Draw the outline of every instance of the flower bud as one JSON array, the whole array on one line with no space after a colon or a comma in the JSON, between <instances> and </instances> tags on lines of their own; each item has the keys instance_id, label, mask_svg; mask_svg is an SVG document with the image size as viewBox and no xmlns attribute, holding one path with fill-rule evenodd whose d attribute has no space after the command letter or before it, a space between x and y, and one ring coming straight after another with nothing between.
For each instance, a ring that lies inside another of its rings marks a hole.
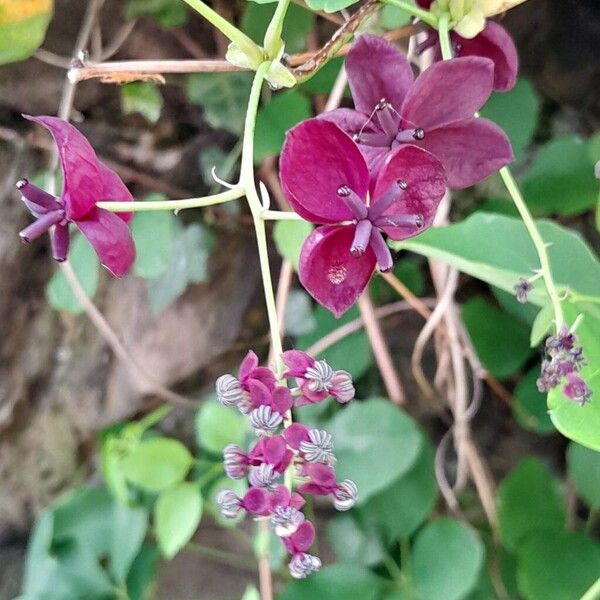
<instances>
[{"instance_id":1,"label":"flower bud","mask_svg":"<svg viewBox=\"0 0 600 600\"><path fill-rule=\"evenodd\" d=\"M358 495L358 489L356 485L353 481L346 479L337 485L337 486L333 493L334 499L334 507L340 511L346 511L351 509L355 505Z\"/></svg>"},{"instance_id":2,"label":"flower bud","mask_svg":"<svg viewBox=\"0 0 600 600\"><path fill-rule=\"evenodd\" d=\"M265 405L261 405L250 413L250 423L254 430L254 431L257 436L271 436L276 431L283 421L283 417L277 412L272 410L271 406Z\"/></svg>"},{"instance_id":3,"label":"flower bud","mask_svg":"<svg viewBox=\"0 0 600 600\"><path fill-rule=\"evenodd\" d=\"M227 518L235 518L239 513L241 509L240 498L231 490L226 489L219 492L216 498L216 501L220 509L222 515Z\"/></svg>"},{"instance_id":4,"label":"flower bud","mask_svg":"<svg viewBox=\"0 0 600 600\"><path fill-rule=\"evenodd\" d=\"M271 490L275 489L277 480L280 476L280 474L274 470L273 465L264 463L256 467L252 467L249 472L248 479L251 486Z\"/></svg>"},{"instance_id":5,"label":"flower bud","mask_svg":"<svg viewBox=\"0 0 600 600\"><path fill-rule=\"evenodd\" d=\"M224 406L232 407L240 405L244 400L244 393L239 380L230 374L226 374L219 377L216 382L216 390L217 398Z\"/></svg>"},{"instance_id":6,"label":"flower bud","mask_svg":"<svg viewBox=\"0 0 600 600\"><path fill-rule=\"evenodd\" d=\"M288 537L294 534L305 520L304 514L295 508L288 506L287 507L277 506L271 518L271 524L273 525L275 533L280 537Z\"/></svg>"},{"instance_id":7,"label":"flower bud","mask_svg":"<svg viewBox=\"0 0 600 600\"><path fill-rule=\"evenodd\" d=\"M336 458L333 452L333 444L331 435L323 430L313 429L308 432L309 440L300 442L299 449L303 454L306 461L313 463L319 463L332 466L337 462Z\"/></svg>"},{"instance_id":8,"label":"flower bud","mask_svg":"<svg viewBox=\"0 0 600 600\"><path fill-rule=\"evenodd\" d=\"M321 560L317 557L303 552L295 554L289 564L289 573L296 579L301 579L305 578L313 573L318 571L321 567Z\"/></svg>"},{"instance_id":9,"label":"flower bud","mask_svg":"<svg viewBox=\"0 0 600 600\"><path fill-rule=\"evenodd\" d=\"M352 376L347 371L341 370L336 371L332 382L332 386L330 392L333 397L340 403L346 403L352 400L355 396L355 389L353 385Z\"/></svg>"},{"instance_id":10,"label":"flower bud","mask_svg":"<svg viewBox=\"0 0 600 600\"><path fill-rule=\"evenodd\" d=\"M314 366L308 367L303 377L309 382L308 386L311 392L329 392L335 373L329 364L323 360L315 361Z\"/></svg>"},{"instance_id":11,"label":"flower bud","mask_svg":"<svg viewBox=\"0 0 600 600\"><path fill-rule=\"evenodd\" d=\"M246 476L248 469L248 458L246 453L238 446L234 444L230 444L223 449L223 457L224 469L227 476L233 479L242 479Z\"/></svg>"}]
</instances>

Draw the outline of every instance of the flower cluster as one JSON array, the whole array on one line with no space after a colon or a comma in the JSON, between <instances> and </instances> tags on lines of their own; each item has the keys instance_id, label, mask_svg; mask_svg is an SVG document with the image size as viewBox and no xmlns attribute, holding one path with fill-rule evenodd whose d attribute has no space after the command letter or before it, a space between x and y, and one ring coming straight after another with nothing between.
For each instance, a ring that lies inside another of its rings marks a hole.
<instances>
[{"instance_id":1,"label":"flower cluster","mask_svg":"<svg viewBox=\"0 0 600 600\"><path fill-rule=\"evenodd\" d=\"M592 392L583 378L579 375L579 371L586 363L582 347L577 344L577 336L564 324L557 335L547 338L545 346L546 356L542 363L541 375L537 382L537 386L540 392L546 393L564 383L562 390L565 396L579 405L584 405L591 400Z\"/></svg>"},{"instance_id":2,"label":"flower cluster","mask_svg":"<svg viewBox=\"0 0 600 600\"><path fill-rule=\"evenodd\" d=\"M63 189L60 197L55 197L24 179L16 183L25 204L36 220L19 233L24 242L32 241L51 230L52 249L54 258L59 262L67 259L70 237L69 224L73 223L89 241L103 264L111 273L118 277L124 276L133 263L136 254L133 240L127 224L133 213L113 213L95 206L98 201L134 201L132 196L117 174L100 161L86 138L72 125L59 118L47 116L24 117L47 128L53 136L59 154L63 177Z\"/></svg>"},{"instance_id":3,"label":"flower cluster","mask_svg":"<svg viewBox=\"0 0 600 600\"><path fill-rule=\"evenodd\" d=\"M299 280L314 298L338 317L351 307L366 287L376 267L383 272L390 270L394 264L384 236L397 241L414 236L432 225L438 207L448 187L460 189L477 183L511 161L513 157L511 146L504 132L493 122L474 116L491 94L494 83L494 63L486 58L471 56L436 63L415 79L410 64L394 45L382 38L364 34L358 37L346 59L346 70L355 105L354 109L340 108L299 124L288 133L281 155L280 172L283 189L293 209L303 218L319 226L305 241L299 261Z\"/></svg>"},{"instance_id":4,"label":"flower cluster","mask_svg":"<svg viewBox=\"0 0 600 600\"><path fill-rule=\"evenodd\" d=\"M350 480L337 481L334 467L336 463L331 435L322 430L309 428L299 422L282 427L292 407L319 402L331 396L341 403L349 402L355 396L351 376L345 371L335 371L324 361L315 359L300 351L287 351L281 357L288 370L282 375L285 379L294 380L297 387L278 386L275 373L271 369L259 366L256 354L250 351L242 363L237 377L230 374L222 375L216 382L217 397L224 405L237 408L248 417L258 439L248 452L233 443L223 451L225 473L232 479L247 479L250 487L241 498L231 490L221 490L216 499L224 517L234 518L243 510L257 518L269 519L274 531L292 557L288 568L294 578L303 578L318 570L322 564L318 558L308 553L315 536L314 526L301 511L305 501L302 495L330 496L336 509L342 511L349 510L355 504L358 493L356 485ZM302 481L296 491L292 491L281 482L287 469L293 469L293 474Z\"/></svg>"}]
</instances>

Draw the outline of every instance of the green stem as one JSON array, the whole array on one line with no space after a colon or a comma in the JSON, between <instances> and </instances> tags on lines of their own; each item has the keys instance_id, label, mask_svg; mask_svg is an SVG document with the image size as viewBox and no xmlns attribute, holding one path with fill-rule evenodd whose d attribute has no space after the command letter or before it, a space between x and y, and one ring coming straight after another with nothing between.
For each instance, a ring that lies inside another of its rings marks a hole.
<instances>
[{"instance_id":1,"label":"green stem","mask_svg":"<svg viewBox=\"0 0 600 600\"><path fill-rule=\"evenodd\" d=\"M290 211L283 211L263 210L261 213L261 218L266 221L293 220L303 220L301 216L294 212Z\"/></svg>"},{"instance_id":2,"label":"green stem","mask_svg":"<svg viewBox=\"0 0 600 600\"><path fill-rule=\"evenodd\" d=\"M554 314L556 330L558 331L564 322L564 317L559 293L553 278L546 244L543 239L512 175L507 166L500 170L500 174L509 193L523 221L537 252L540 263L542 275L547 292L552 304Z\"/></svg>"},{"instance_id":3,"label":"green stem","mask_svg":"<svg viewBox=\"0 0 600 600\"><path fill-rule=\"evenodd\" d=\"M254 560L249 558L245 559L233 553L201 545L201 544L190 542L185 546L185 550L204 556L225 564L251 570L254 571L256 568L256 564Z\"/></svg>"},{"instance_id":4,"label":"green stem","mask_svg":"<svg viewBox=\"0 0 600 600\"><path fill-rule=\"evenodd\" d=\"M380 0L385 4L391 5L401 9L418 18L424 22L435 28L438 22L435 16L429 11L422 9L408 1L404 0Z\"/></svg>"},{"instance_id":5,"label":"green stem","mask_svg":"<svg viewBox=\"0 0 600 600\"><path fill-rule=\"evenodd\" d=\"M449 20L449 14L442 14L438 21L438 35L440 43L441 52L443 60L447 60L453 58L453 54L450 41Z\"/></svg>"},{"instance_id":6,"label":"green stem","mask_svg":"<svg viewBox=\"0 0 600 600\"><path fill-rule=\"evenodd\" d=\"M277 59L280 51L283 45L283 42L281 37L282 33L284 20L290 4L290 0L278 0L278 4L265 34L264 41L264 48L268 57L273 60Z\"/></svg>"},{"instance_id":7,"label":"green stem","mask_svg":"<svg viewBox=\"0 0 600 600\"><path fill-rule=\"evenodd\" d=\"M150 428L157 424L170 414L173 409L173 405L163 405L157 409L147 415L140 420L139 424L143 431L145 431Z\"/></svg>"},{"instance_id":8,"label":"green stem","mask_svg":"<svg viewBox=\"0 0 600 600\"><path fill-rule=\"evenodd\" d=\"M176 211L209 206L219 204L240 198L244 195L244 189L241 187L235 187L230 190L216 194L203 197L178 200L136 202L115 202L109 201L96 203L98 207L111 212L126 212L159 211L163 210Z\"/></svg>"},{"instance_id":9,"label":"green stem","mask_svg":"<svg viewBox=\"0 0 600 600\"><path fill-rule=\"evenodd\" d=\"M581 598L580 600L596 600L600 599L600 577L596 581L587 591Z\"/></svg>"},{"instance_id":10,"label":"green stem","mask_svg":"<svg viewBox=\"0 0 600 600\"><path fill-rule=\"evenodd\" d=\"M190 6L223 33L226 37L237 45L247 53L249 57L258 63L262 58L263 54L261 48L251 39L206 4L201 0L183 0Z\"/></svg>"}]
</instances>

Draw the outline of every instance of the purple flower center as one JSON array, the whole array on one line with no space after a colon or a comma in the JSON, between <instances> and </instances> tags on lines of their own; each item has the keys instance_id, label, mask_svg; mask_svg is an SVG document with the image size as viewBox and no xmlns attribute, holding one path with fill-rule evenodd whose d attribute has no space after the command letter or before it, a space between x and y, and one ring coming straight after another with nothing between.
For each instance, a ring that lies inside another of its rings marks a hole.
<instances>
[{"instance_id":1,"label":"purple flower center","mask_svg":"<svg viewBox=\"0 0 600 600\"><path fill-rule=\"evenodd\" d=\"M399 201L409 185L404 181L398 180L372 206L366 206L362 199L347 185L343 185L337 190L337 194L343 199L352 212L356 226L355 233L350 250L351 255L356 258L361 257L370 245L375 255L379 269L384 272L389 271L393 265L391 253L382 234L382 228L387 227L423 227L424 219L422 215L413 214L391 215L383 215L393 202ZM328 274L331 283L342 283L346 276L345 272L337 272L334 267Z\"/></svg>"},{"instance_id":2,"label":"purple flower center","mask_svg":"<svg viewBox=\"0 0 600 600\"><path fill-rule=\"evenodd\" d=\"M356 143L378 148L385 148L394 149L401 144L408 143L412 143L425 139L425 131L420 128L401 129L402 120L399 115L390 102L383 98L375 107L360 131L353 136ZM364 130L372 121L379 131L375 132L365 132Z\"/></svg>"}]
</instances>

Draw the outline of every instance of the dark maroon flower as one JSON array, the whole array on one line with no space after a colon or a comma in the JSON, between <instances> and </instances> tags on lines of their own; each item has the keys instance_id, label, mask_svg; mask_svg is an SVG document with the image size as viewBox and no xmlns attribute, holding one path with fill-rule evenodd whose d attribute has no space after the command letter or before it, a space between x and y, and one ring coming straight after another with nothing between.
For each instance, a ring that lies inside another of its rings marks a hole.
<instances>
[{"instance_id":1,"label":"dark maroon flower","mask_svg":"<svg viewBox=\"0 0 600 600\"><path fill-rule=\"evenodd\" d=\"M516 82L519 64L517 51L512 38L505 28L493 21L487 20L485 27L482 32L471 39L464 38L454 31L450 31L450 38L455 57L477 56L491 59L494 64L494 78L493 89L502 92L508 91L513 88ZM429 30L427 39L421 44L418 50L420 52L433 46L436 60L442 60L438 34L436 30ZM428 10L434 0L417 0L417 4Z\"/></svg>"},{"instance_id":2,"label":"dark maroon flower","mask_svg":"<svg viewBox=\"0 0 600 600\"><path fill-rule=\"evenodd\" d=\"M582 406L591 401L592 396L592 392L585 381L580 376L573 372L566 374L567 382L563 388L563 392L567 398Z\"/></svg>"},{"instance_id":3,"label":"dark maroon flower","mask_svg":"<svg viewBox=\"0 0 600 600\"><path fill-rule=\"evenodd\" d=\"M295 492L291 493L285 485L279 485L270 495L269 502L270 500L271 511L274 512L277 507L301 509L304 505L305 501L299 493Z\"/></svg>"},{"instance_id":4,"label":"dark maroon flower","mask_svg":"<svg viewBox=\"0 0 600 600\"><path fill-rule=\"evenodd\" d=\"M315 532L313 524L309 520L304 520L292 535L282 538L284 544L289 553L293 555L300 552L304 552L310 548L314 542Z\"/></svg>"},{"instance_id":5,"label":"dark maroon flower","mask_svg":"<svg viewBox=\"0 0 600 600\"><path fill-rule=\"evenodd\" d=\"M313 119L301 123L288 133L281 157L280 170L282 183L287 197L296 212L309 221L320 225L306 240L301 252L299 273L300 281L314 298L338 317L350 308L366 287L377 264L382 271L389 271L393 265L391 254L382 233L395 240L401 240L415 235L432 224L436 210L446 190L446 178L442 165L431 153L411 145L400 146L387 156L378 175L370 180L369 169L356 143L335 124L324 120Z\"/></svg>"},{"instance_id":6,"label":"dark maroon flower","mask_svg":"<svg viewBox=\"0 0 600 600\"><path fill-rule=\"evenodd\" d=\"M115 276L122 277L129 269L135 258L135 247L127 224L133 213L114 213L95 207L98 201L134 201L132 196L117 174L104 165L98 158L86 138L74 127L62 119L48 116L35 117L24 115L28 119L42 125L50 131L57 146L63 173L63 189L60 197L54 197L23 178L16 184L23 197L24 202L36 220L19 233L24 242L32 241L51 229L52 251L56 261L66 261L69 245L69 223L74 223L94 248L102 264Z\"/></svg>"},{"instance_id":7,"label":"dark maroon flower","mask_svg":"<svg viewBox=\"0 0 600 600\"><path fill-rule=\"evenodd\" d=\"M327 465L316 463L308 463L303 466L302 474L309 479L307 482L300 485L297 491L302 494L305 493L318 496L319 495L325 496L332 495L334 500L334 506L337 510L344 511L348 510L353 507L356 502L358 495L358 490L356 484L350 480L345 480L339 483L336 480L335 472L333 468Z\"/></svg>"},{"instance_id":8,"label":"dark maroon flower","mask_svg":"<svg viewBox=\"0 0 600 600\"><path fill-rule=\"evenodd\" d=\"M494 68L490 59L478 57L458 58L434 64L415 79L410 65L404 55L392 44L383 38L362 34L354 44L346 59L346 69L356 109L338 109L319 117L335 122L358 142L372 171L379 171L388 153L399 146L413 144L431 152L440 160L446 171L449 187L458 189L470 186L482 180L513 160L511 145L501 128L489 120L475 117L475 113L485 104L492 91Z\"/></svg>"},{"instance_id":9,"label":"dark maroon flower","mask_svg":"<svg viewBox=\"0 0 600 600\"><path fill-rule=\"evenodd\" d=\"M324 360L316 360L304 352L293 350L282 353L282 359L288 369L284 374L285 378L295 377L302 395L294 401L296 406L317 403L332 395L339 403L346 403L354 398L355 392L351 375L346 371L340 370L336 371Z\"/></svg>"},{"instance_id":10,"label":"dark maroon flower","mask_svg":"<svg viewBox=\"0 0 600 600\"><path fill-rule=\"evenodd\" d=\"M286 441L283 436L276 436L272 437L264 437L259 440L248 454L248 464L256 466L265 463L272 465L277 472L283 473L290 463L293 455L292 451L288 449Z\"/></svg>"}]
</instances>

